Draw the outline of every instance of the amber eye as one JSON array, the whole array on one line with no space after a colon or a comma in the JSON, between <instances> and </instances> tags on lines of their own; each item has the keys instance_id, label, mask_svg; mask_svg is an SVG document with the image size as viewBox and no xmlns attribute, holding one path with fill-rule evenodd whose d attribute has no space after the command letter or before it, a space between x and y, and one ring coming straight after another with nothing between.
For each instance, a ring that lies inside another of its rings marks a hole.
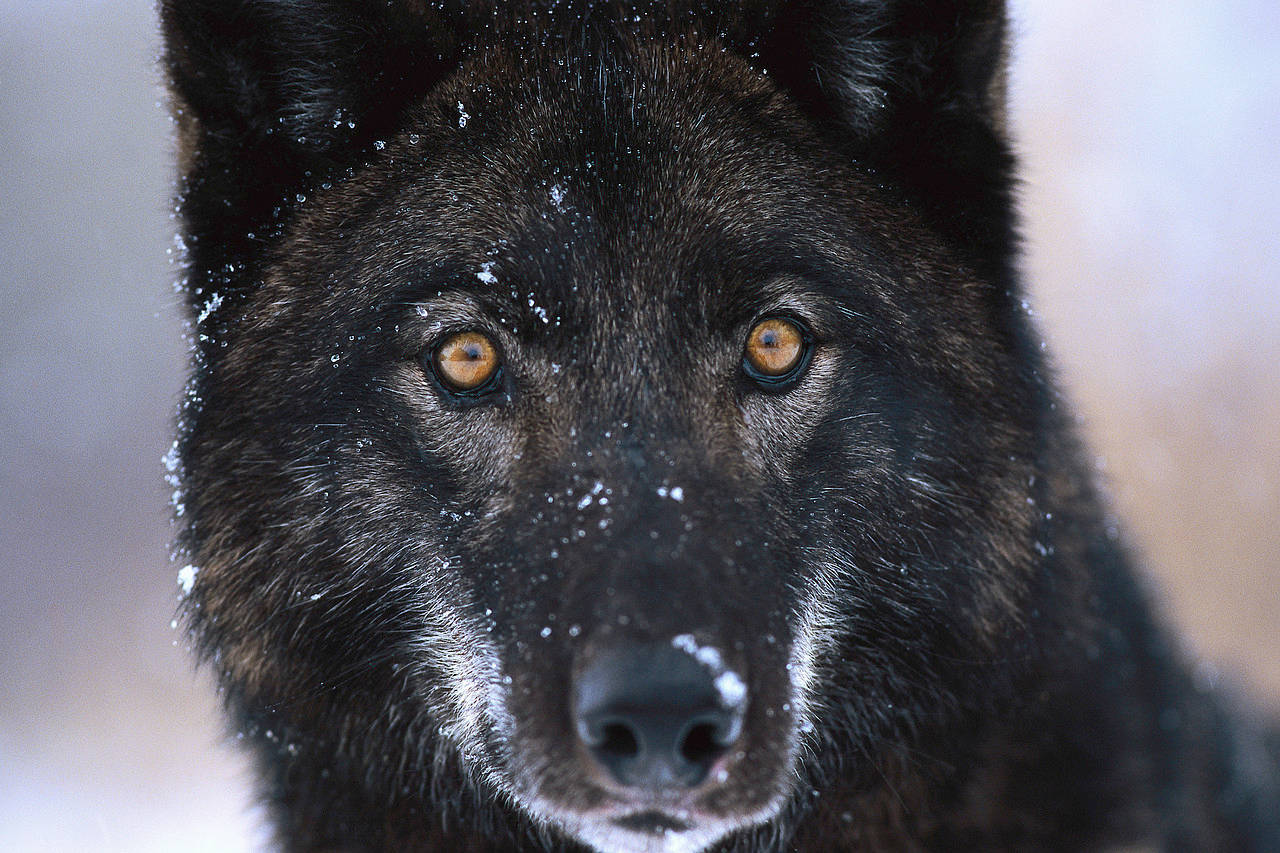
<instances>
[{"instance_id":1,"label":"amber eye","mask_svg":"<svg viewBox=\"0 0 1280 853\"><path fill-rule=\"evenodd\" d=\"M798 324L785 318L775 317L762 320L753 327L747 339L744 356L744 366L753 378L770 383L782 382L794 376L805 362L810 347L806 334Z\"/></svg>"},{"instance_id":2,"label":"amber eye","mask_svg":"<svg viewBox=\"0 0 1280 853\"><path fill-rule=\"evenodd\" d=\"M435 348L432 358L432 368L442 384L450 390L459 393L473 393L483 390L497 375L500 365L500 359L497 349L489 338L477 332L468 331L452 335Z\"/></svg>"}]
</instances>

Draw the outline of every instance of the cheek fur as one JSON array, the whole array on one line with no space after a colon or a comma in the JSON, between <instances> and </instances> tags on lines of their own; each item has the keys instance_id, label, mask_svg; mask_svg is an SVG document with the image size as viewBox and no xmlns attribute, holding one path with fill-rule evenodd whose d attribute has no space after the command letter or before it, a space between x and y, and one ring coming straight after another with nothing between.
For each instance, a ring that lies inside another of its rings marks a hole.
<instances>
[{"instance_id":1,"label":"cheek fur","mask_svg":"<svg viewBox=\"0 0 1280 853\"><path fill-rule=\"evenodd\" d=\"M450 472L460 493L469 495L482 504L488 504L490 496L502 495L512 480L512 465L519 458L522 436L519 422L504 402L484 403L461 408L446 403L417 364L405 363L392 376L391 383L396 399L407 415L407 427L419 455Z\"/></svg>"},{"instance_id":2,"label":"cheek fur","mask_svg":"<svg viewBox=\"0 0 1280 853\"><path fill-rule=\"evenodd\" d=\"M761 392L751 389L738 400L737 407L740 415L738 433L735 437L745 458L762 475L785 484L790 484L796 471L795 461L833 408L832 389L840 362L840 356L828 348L819 347L805 373L792 388L780 393Z\"/></svg>"}]
</instances>

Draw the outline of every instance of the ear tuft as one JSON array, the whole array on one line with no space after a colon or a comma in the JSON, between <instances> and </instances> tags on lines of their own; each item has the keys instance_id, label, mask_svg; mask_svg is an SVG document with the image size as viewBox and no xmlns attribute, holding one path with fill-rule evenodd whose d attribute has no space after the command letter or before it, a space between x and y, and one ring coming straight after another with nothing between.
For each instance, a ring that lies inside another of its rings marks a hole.
<instances>
[{"instance_id":1,"label":"ear tuft","mask_svg":"<svg viewBox=\"0 0 1280 853\"><path fill-rule=\"evenodd\" d=\"M807 75L824 100L830 101L844 123L868 131L882 127L894 112L964 115L998 126L1002 117L1006 18L1004 0L797 0L780 15L779 32L789 60L777 52L793 79Z\"/></svg>"},{"instance_id":2,"label":"ear tuft","mask_svg":"<svg viewBox=\"0 0 1280 853\"><path fill-rule=\"evenodd\" d=\"M1010 194L1012 162L1004 136L1005 112L1004 86L1006 13L1003 0L783 0L762 54L763 65L796 97L828 137L857 160L893 176L940 231L973 257L993 261L987 270L996 275L1004 270L1013 245Z\"/></svg>"},{"instance_id":3,"label":"ear tuft","mask_svg":"<svg viewBox=\"0 0 1280 853\"><path fill-rule=\"evenodd\" d=\"M190 111L209 141L232 147L266 146L301 149L313 153L335 153L385 132L411 94L423 91L452 65L448 31L423 4L415 2L360 2L356 0L162 0L161 13L170 78L181 107Z\"/></svg>"}]
</instances>

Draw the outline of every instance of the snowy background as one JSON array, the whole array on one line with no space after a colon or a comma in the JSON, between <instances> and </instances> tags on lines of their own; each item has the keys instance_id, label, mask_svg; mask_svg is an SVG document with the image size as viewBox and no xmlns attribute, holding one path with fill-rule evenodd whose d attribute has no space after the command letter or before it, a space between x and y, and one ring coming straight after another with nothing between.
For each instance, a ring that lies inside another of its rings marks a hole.
<instances>
[{"instance_id":1,"label":"snowy background","mask_svg":"<svg viewBox=\"0 0 1280 853\"><path fill-rule=\"evenodd\" d=\"M251 850L262 844L241 758L223 746L210 686L191 667L169 628L178 590L165 552L170 531L161 464L183 379L181 320L165 250L171 243L172 144L157 73L155 23L147 0L0 0L0 850ZM1263 703L1280 710L1280 5L1272 0L1122 0L1100 5L1061 0L1015 0L1018 39L1013 77L1013 117L1024 161L1027 261L1033 304L1081 413L1127 531L1144 551L1167 605L1198 653L1248 686Z\"/></svg>"}]
</instances>

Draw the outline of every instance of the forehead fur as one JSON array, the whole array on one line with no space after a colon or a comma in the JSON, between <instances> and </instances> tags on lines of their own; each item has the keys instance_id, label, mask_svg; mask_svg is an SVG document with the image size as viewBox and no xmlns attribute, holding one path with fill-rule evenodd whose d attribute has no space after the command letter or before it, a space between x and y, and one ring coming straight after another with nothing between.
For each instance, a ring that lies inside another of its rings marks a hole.
<instances>
[{"instance_id":1,"label":"forehead fur","mask_svg":"<svg viewBox=\"0 0 1280 853\"><path fill-rule=\"evenodd\" d=\"M679 272L702 266L730 273L717 283L719 312L732 297L734 260L758 275L758 261L803 250L840 256L852 226L904 219L902 212L891 212L855 163L845 162L817 137L807 120L772 82L725 49L694 40L680 47L630 38L578 51L545 48L529 56L500 49L475 57L413 109L399 133L377 141L366 165L314 195L291 230L294 242L280 255L293 260L309 244L332 256L334 243L348 240L367 249L339 259L347 276L356 271L362 288L416 274L431 264L468 263L471 285L486 284L494 265L518 264L542 286L572 280L573 293L547 294L578 302L615 296L677 298L687 310L694 294L681 289ZM615 287L578 289L602 277L637 285L643 277L643 293ZM815 185L842 185L847 193L814 196Z\"/></svg>"}]
</instances>

